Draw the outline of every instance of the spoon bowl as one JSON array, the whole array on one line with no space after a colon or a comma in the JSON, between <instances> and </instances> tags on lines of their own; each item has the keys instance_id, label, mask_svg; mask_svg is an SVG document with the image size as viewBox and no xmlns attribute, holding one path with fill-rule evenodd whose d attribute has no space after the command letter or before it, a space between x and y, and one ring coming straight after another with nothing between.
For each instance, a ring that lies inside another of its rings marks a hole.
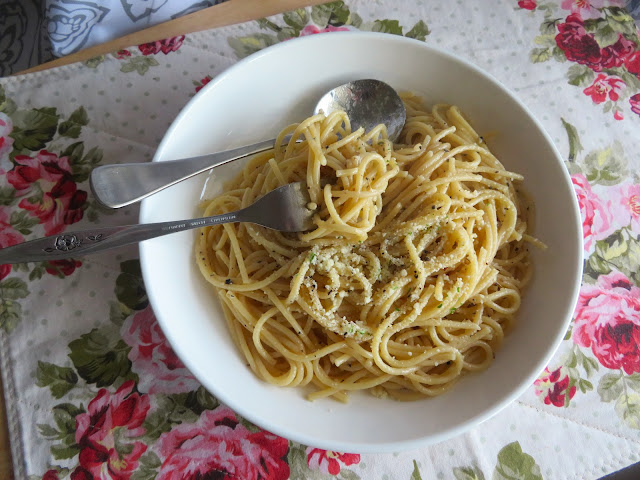
<instances>
[{"instance_id":1,"label":"spoon bowl","mask_svg":"<svg viewBox=\"0 0 640 480\"><path fill-rule=\"evenodd\" d=\"M163 162L116 164L97 167L91 172L90 183L93 194L100 203L111 208L120 208L137 202L166 188L217 166L273 148L276 140L270 139L255 144L206 155ZM384 82L378 80L366 79L353 81L334 88L321 98L315 109L316 114L322 111L327 114L337 110L344 110L350 118L352 129L364 127L366 131L382 123L386 125L390 141L395 140L404 126L406 115L404 104L395 90ZM285 137L285 142L289 141L290 137Z\"/></svg>"}]
</instances>

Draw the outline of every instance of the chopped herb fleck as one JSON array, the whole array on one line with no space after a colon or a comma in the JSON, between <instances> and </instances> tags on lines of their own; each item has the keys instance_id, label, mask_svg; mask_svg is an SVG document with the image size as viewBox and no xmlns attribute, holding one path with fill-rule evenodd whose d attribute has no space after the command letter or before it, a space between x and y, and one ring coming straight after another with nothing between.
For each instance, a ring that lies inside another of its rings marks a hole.
<instances>
[{"instance_id":1,"label":"chopped herb fleck","mask_svg":"<svg viewBox=\"0 0 640 480\"><path fill-rule=\"evenodd\" d=\"M440 306L439 304L437 308L441 308L443 305L444 304L440 304Z\"/></svg>"},{"instance_id":2,"label":"chopped herb fleck","mask_svg":"<svg viewBox=\"0 0 640 480\"><path fill-rule=\"evenodd\" d=\"M309 261L312 262L313 262L314 259L316 255L315 253L311 253L309 257Z\"/></svg>"},{"instance_id":3,"label":"chopped herb fleck","mask_svg":"<svg viewBox=\"0 0 640 480\"><path fill-rule=\"evenodd\" d=\"M225 280L225 284L229 285L233 283L231 279L229 278Z\"/></svg>"}]
</instances>

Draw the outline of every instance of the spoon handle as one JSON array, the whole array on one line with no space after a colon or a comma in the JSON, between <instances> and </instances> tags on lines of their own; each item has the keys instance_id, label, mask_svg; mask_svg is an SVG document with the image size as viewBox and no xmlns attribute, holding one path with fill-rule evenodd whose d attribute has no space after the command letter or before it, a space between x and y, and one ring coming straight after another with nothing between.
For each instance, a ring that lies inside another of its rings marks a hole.
<instances>
[{"instance_id":1,"label":"spoon handle","mask_svg":"<svg viewBox=\"0 0 640 480\"><path fill-rule=\"evenodd\" d=\"M55 260L70 258L100 252L172 233L223 223L246 221L251 221L253 217L249 206L245 209L214 216L185 220L146 224L106 227L73 232L36 239L0 249L0 264Z\"/></svg>"},{"instance_id":2,"label":"spoon handle","mask_svg":"<svg viewBox=\"0 0 640 480\"><path fill-rule=\"evenodd\" d=\"M111 208L120 208L139 201L165 188L217 166L267 150L274 147L275 138L250 145L215 153L172 161L105 165L95 168L91 173L90 181L92 190L99 203ZM291 136L286 136L283 142L288 142Z\"/></svg>"}]
</instances>

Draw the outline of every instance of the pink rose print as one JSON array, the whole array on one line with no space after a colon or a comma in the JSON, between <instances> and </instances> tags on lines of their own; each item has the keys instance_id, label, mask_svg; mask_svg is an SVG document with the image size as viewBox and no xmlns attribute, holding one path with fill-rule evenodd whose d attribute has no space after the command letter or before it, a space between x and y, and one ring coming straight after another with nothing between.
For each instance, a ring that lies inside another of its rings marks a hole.
<instances>
[{"instance_id":1,"label":"pink rose print","mask_svg":"<svg viewBox=\"0 0 640 480\"><path fill-rule=\"evenodd\" d=\"M20 243L24 240L23 236L19 233L15 231L9 222L9 209L5 207L0 207L0 247L4 248L10 246ZM0 265L0 280L4 279L11 272L12 266L11 264Z\"/></svg>"},{"instance_id":2,"label":"pink rose print","mask_svg":"<svg viewBox=\"0 0 640 480\"><path fill-rule=\"evenodd\" d=\"M617 187L614 191L611 204L612 211L616 219L619 219L620 224L626 226L630 224L634 233L640 234L640 184L634 184L626 183Z\"/></svg>"},{"instance_id":3,"label":"pink rose print","mask_svg":"<svg viewBox=\"0 0 640 480\"><path fill-rule=\"evenodd\" d=\"M132 348L128 356L132 363L132 370L139 375L138 389L149 394L163 393L167 394L188 392L197 389L200 384L175 354L157 322L150 306L127 318L123 324L121 333L124 341Z\"/></svg>"},{"instance_id":4,"label":"pink rose print","mask_svg":"<svg viewBox=\"0 0 640 480\"><path fill-rule=\"evenodd\" d=\"M341 469L341 465L347 466L360 463L360 455L358 454L342 453L315 448L307 447L306 451L307 455L307 461L308 465L311 470L319 470L326 474L336 475L340 473Z\"/></svg>"},{"instance_id":5,"label":"pink rose print","mask_svg":"<svg viewBox=\"0 0 640 480\"><path fill-rule=\"evenodd\" d=\"M130 51L126 49L123 49L116 52L115 55L117 59L123 59L127 57L131 57L132 55Z\"/></svg>"},{"instance_id":6,"label":"pink rose print","mask_svg":"<svg viewBox=\"0 0 640 480\"><path fill-rule=\"evenodd\" d=\"M135 441L122 444L123 440L138 437L146 432L142 425L149 409L149 396L132 392L135 385L133 381L127 381L112 395L105 389L100 389L96 397L89 403L86 413L79 414L76 418L76 442L80 448L79 461L80 466L85 472L81 470L73 471L77 478L112 478L120 480L128 480L138 467L138 461L147 448L145 444ZM86 477L86 473L91 475Z\"/></svg>"},{"instance_id":7,"label":"pink rose print","mask_svg":"<svg viewBox=\"0 0 640 480\"><path fill-rule=\"evenodd\" d=\"M537 5L535 0L520 0L517 5L524 9L530 10L534 10L537 6Z\"/></svg>"},{"instance_id":8,"label":"pink rose print","mask_svg":"<svg viewBox=\"0 0 640 480\"><path fill-rule=\"evenodd\" d=\"M157 41L146 43L138 46L140 52L144 55L149 55L156 54L160 52L166 54L177 51L181 46L186 36L182 35L181 36L173 37Z\"/></svg>"},{"instance_id":9,"label":"pink rose print","mask_svg":"<svg viewBox=\"0 0 640 480\"><path fill-rule=\"evenodd\" d=\"M576 385L568 389L570 380L568 375L562 371L562 366L551 372L547 367L539 378L534 382L535 392L544 402L547 406L551 404L557 407L564 407L568 395L569 400L576 394Z\"/></svg>"},{"instance_id":10,"label":"pink rose print","mask_svg":"<svg viewBox=\"0 0 640 480\"><path fill-rule=\"evenodd\" d=\"M0 175L11 169L13 165L9 159L9 154L11 153L14 140L10 135L13 129L12 119L4 113L0 112Z\"/></svg>"},{"instance_id":11,"label":"pink rose print","mask_svg":"<svg viewBox=\"0 0 640 480\"><path fill-rule=\"evenodd\" d=\"M45 268L46 272L54 276L59 276L66 277L71 275L76 269L82 265L82 262L76 260L70 259L65 259L61 260L52 260L48 262Z\"/></svg>"},{"instance_id":12,"label":"pink rose print","mask_svg":"<svg viewBox=\"0 0 640 480\"><path fill-rule=\"evenodd\" d=\"M35 158L24 155L15 156L16 167L7 173L7 179L16 189L19 196L30 196L20 201L19 207L29 211L31 216L37 217L44 226L46 236L62 232L66 226L77 222L83 218L83 207L87 198L87 192L78 189L73 179L71 169L67 157L61 157L42 149ZM41 195L41 198L33 200L33 196Z\"/></svg>"},{"instance_id":13,"label":"pink rose print","mask_svg":"<svg viewBox=\"0 0 640 480\"><path fill-rule=\"evenodd\" d=\"M558 34L555 38L558 47L563 50L567 59L588 66L596 71L600 71L601 50L593 34L588 34L585 29L583 19L577 14L571 14L566 18L566 22L558 25Z\"/></svg>"},{"instance_id":14,"label":"pink rose print","mask_svg":"<svg viewBox=\"0 0 640 480\"><path fill-rule=\"evenodd\" d=\"M631 111L636 114L640 116L640 93L634 95L630 97L629 102L631 106Z\"/></svg>"},{"instance_id":15,"label":"pink rose print","mask_svg":"<svg viewBox=\"0 0 640 480\"><path fill-rule=\"evenodd\" d=\"M593 246L593 242L604 239L614 231L615 227L612 222L613 217L611 211L592 190L586 178L583 174L575 174L571 177L576 193L581 213L583 230L584 246L586 252L590 252Z\"/></svg>"},{"instance_id":16,"label":"pink rose print","mask_svg":"<svg viewBox=\"0 0 640 480\"><path fill-rule=\"evenodd\" d=\"M636 287L624 274L615 271L609 274L600 276L596 285L583 285L579 297L572 336L574 342L578 345L590 348L600 363L608 369L622 369L628 374L640 371L640 288Z\"/></svg>"},{"instance_id":17,"label":"pink rose print","mask_svg":"<svg viewBox=\"0 0 640 480\"><path fill-rule=\"evenodd\" d=\"M618 77L614 76L609 76L602 74L598 74L592 85L583 90L586 95L591 96L594 103L599 104L607 100L607 96L614 102L618 100L620 92L626 85L624 81Z\"/></svg>"},{"instance_id":18,"label":"pink rose print","mask_svg":"<svg viewBox=\"0 0 640 480\"><path fill-rule=\"evenodd\" d=\"M617 109L616 109L614 113L614 119L617 120L623 120L624 118L623 112L621 110Z\"/></svg>"},{"instance_id":19,"label":"pink rose print","mask_svg":"<svg viewBox=\"0 0 640 480\"><path fill-rule=\"evenodd\" d=\"M333 32L342 31L350 31L350 29L346 27L335 27L330 25L323 29L320 29L314 25L306 25L300 33L300 36L306 36L314 34Z\"/></svg>"},{"instance_id":20,"label":"pink rose print","mask_svg":"<svg viewBox=\"0 0 640 480\"><path fill-rule=\"evenodd\" d=\"M195 424L182 424L161 435L157 444L163 462L156 480L172 480L218 478L228 480L239 479L285 480L289 478L290 470L284 458L287 454L289 445L287 440L264 431L253 433L240 424L234 414L229 408L222 406L212 410L205 410Z\"/></svg>"},{"instance_id":21,"label":"pink rose print","mask_svg":"<svg viewBox=\"0 0 640 480\"><path fill-rule=\"evenodd\" d=\"M577 14L583 19L600 18L600 12L596 9L604 7L604 0L563 0L561 7L566 10L570 10L573 14Z\"/></svg>"}]
</instances>

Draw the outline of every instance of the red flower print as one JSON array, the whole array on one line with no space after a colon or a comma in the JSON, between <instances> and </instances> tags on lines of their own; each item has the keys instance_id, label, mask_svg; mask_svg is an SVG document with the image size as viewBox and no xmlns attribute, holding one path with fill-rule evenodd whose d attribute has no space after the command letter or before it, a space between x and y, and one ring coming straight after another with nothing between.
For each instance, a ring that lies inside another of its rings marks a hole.
<instances>
[{"instance_id":1,"label":"red flower print","mask_svg":"<svg viewBox=\"0 0 640 480\"><path fill-rule=\"evenodd\" d=\"M315 34L332 32L343 31L350 31L350 29L346 27L335 27L330 25L323 29L320 29L314 25L306 25L300 33L300 36L306 36Z\"/></svg>"},{"instance_id":2,"label":"red flower print","mask_svg":"<svg viewBox=\"0 0 640 480\"><path fill-rule=\"evenodd\" d=\"M608 369L622 369L628 374L640 371L640 289L631 283L625 275L615 271L609 274L600 276L596 285L583 284L579 297L572 336L574 343L584 347L590 347L600 363Z\"/></svg>"},{"instance_id":3,"label":"red flower print","mask_svg":"<svg viewBox=\"0 0 640 480\"><path fill-rule=\"evenodd\" d=\"M306 450L307 456L307 461L308 465L311 470L319 470L326 474L336 475L340 473L341 469L341 465L347 466L360 463L360 454L355 454L343 453L314 448L308 446Z\"/></svg>"},{"instance_id":4,"label":"red flower print","mask_svg":"<svg viewBox=\"0 0 640 480\"><path fill-rule=\"evenodd\" d=\"M617 109L616 109L614 113L614 119L619 120L623 120L624 118L623 112L621 110Z\"/></svg>"},{"instance_id":5,"label":"red flower print","mask_svg":"<svg viewBox=\"0 0 640 480\"><path fill-rule=\"evenodd\" d=\"M81 262L76 260L70 259L64 259L62 260L54 260L48 261L47 265L45 268L46 272L52 275L57 276L66 277L70 275L74 272L76 268L81 266L83 264Z\"/></svg>"},{"instance_id":6,"label":"red flower print","mask_svg":"<svg viewBox=\"0 0 640 480\"><path fill-rule=\"evenodd\" d=\"M181 36L173 37L157 41L146 43L138 46L140 52L144 55L149 55L156 54L160 52L166 54L177 51L181 46L186 36L182 35Z\"/></svg>"},{"instance_id":7,"label":"red flower print","mask_svg":"<svg viewBox=\"0 0 640 480\"><path fill-rule=\"evenodd\" d=\"M624 62L626 69L631 73L636 74L640 79L640 50L638 50L631 54L632 55L627 56Z\"/></svg>"},{"instance_id":8,"label":"red flower print","mask_svg":"<svg viewBox=\"0 0 640 480\"><path fill-rule=\"evenodd\" d=\"M59 471L51 469L53 470L49 470L43 475L42 480L59 480L58 472Z\"/></svg>"},{"instance_id":9,"label":"red flower print","mask_svg":"<svg viewBox=\"0 0 640 480\"><path fill-rule=\"evenodd\" d=\"M198 92L213 79L212 78L210 75L207 75L207 76L200 80L200 81L195 88L195 92L197 93Z\"/></svg>"},{"instance_id":10,"label":"red flower print","mask_svg":"<svg viewBox=\"0 0 640 480\"><path fill-rule=\"evenodd\" d=\"M549 405L551 404L557 407L564 407L568 394L568 399L572 399L576 392L576 385L568 389L570 381L568 374L563 372L562 366L552 372L551 373L547 367L539 378L534 383L536 395L542 398L545 404Z\"/></svg>"},{"instance_id":11,"label":"red flower print","mask_svg":"<svg viewBox=\"0 0 640 480\"><path fill-rule=\"evenodd\" d=\"M127 318L123 324L121 332L122 338L131 348L128 357L132 364L132 370L139 374L138 390L152 394L162 393L168 394L188 392L197 389L200 384L175 354L157 322L152 310L149 306L143 310Z\"/></svg>"},{"instance_id":12,"label":"red flower print","mask_svg":"<svg viewBox=\"0 0 640 480\"><path fill-rule=\"evenodd\" d=\"M534 10L537 7L536 0L520 0L517 5L524 9L530 10Z\"/></svg>"},{"instance_id":13,"label":"red flower print","mask_svg":"<svg viewBox=\"0 0 640 480\"><path fill-rule=\"evenodd\" d=\"M631 111L636 114L640 116L640 93L634 95L630 97L629 102L631 106Z\"/></svg>"},{"instance_id":14,"label":"red flower print","mask_svg":"<svg viewBox=\"0 0 640 480\"><path fill-rule=\"evenodd\" d=\"M558 47L562 49L567 59L582 64L586 65L595 70L600 71L601 50L593 35L587 33L584 27L584 22L578 14L571 14L566 18L566 22L558 25L558 34L555 38Z\"/></svg>"},{"instance_id":15,"label":"red flower print","mask_svg":"<svg viewBox=\"0 0 640 480\"><path fill-rule=\"evenodd\" d=\"M14 230L10 223L9 210L7 207L0 207L0 248L8 247L20 243L25 240L22 235ZM4 279L10 273L12 268L11 264L0 265L0 280Z\"/></svg>"},{"instance_id":16,"label":"red flower print","mask_svg":"<svg viewBox=\"0 0 640 480\"><path fill-rule=\"evenodd\" d=\"M14 140L10 135L13 129L12 119L4 113L0 112L0 175L11 169L13 165L9 159L9 154L11 153Z\"/></svg>"},{"instance_id":17,"label":"red flower print","mask_svg":"<svg viewBox=\"0 0 640 480\"><path fill-rule=\"evenodd\" d=\"M607 100L607 96L614 102L618 100L620 92L626 85L624 81L618 77L614 76L608 76L604 74L598 74L592 85L583 90L586 95L591 96L594 103L599 104Z\"/></svg>"},{"instance_id":18,"label":"red flower print","mask_svg":"<svg viewBox=\"0 0 640 480\"><path fill-rule=\"evenodd\" d=\"M130 51L125 49L123 49L118 51L114 54L117 59L123 59L129 57L133 56L132 55Z\"/></svg>"},{"instance_id":19,"label":"red flower print","mask_svg":"<svg viewBox=\"0 0 640 480\"><path fill-rule=\"evenodd\" d=\"M284 459L288 452L289 445L287 440L264 431L252 433L239 423L234 414L229 408L222 406L212 410L205 410L195 424L181 424L160 436L157 444L163 462L156 480L172 480L218 478L228 480L237 479L287 480L290 473L289 467Z\"/></svg>"},{"instance_id":20,"label":"red flower print","mask_svg":"<svg viewBox=\"0 0 640 480\"><path fill-rule=\"evenodd\" d=\"M635 44L621 35L619 35L619 38L616 43L605 48L601 49L601 68L613 68L620 67L626 59L635 49Z\"/></svg>"},{"instance_id":21,"label":"red flower print","mask_svg":"<svg viewBox=\"0 0 640 480\"><path fill-rule=\"evenodd\" d=\"M586 178L583 174L575 174L571 177L577 197L581 213L583 230L584 246L586 252L591 252L594 241L601 240L607 237L615 230L615 226L612 221L613 217L608 205L604 204L597 194L593 192L591 187Z\"/></svg>"},{"instance_id":22,"label":"red flower print","mask_svg":"<svg viewBox=\"0 0 640 480\"><path fill-rule=\"evenodd\" d=\"M138 467L138 460L148 447L140 442L130 442L122 443L124 439L136 438L146 432L142 426L149 409L149 396L133 393L134 381L127 381L112 395L105 389L100 389L97 395L89 404L86 412L76 416L76 442L80 448L79 461L81 467L96 478L112 478L120 480L128 480Z\"/></svg>"},{"instance_id":23,"label":"red flower print","mask_svg":"<svg viewBox=\"0 0 640 480\"><path fill-rule=\"evenodd\" d=\"M19 196L29 196L20 200L19 207L29 211L31 216L38 217L43 225L45 234L50 235L62 232L66 226L77 222L83 218L83 207L86 203L87 193L82 190L78 190L72 176L71 168L67 157L61 157L42 149L35 158L24 155L15 156L16 167L7 173L7 179L15 188Z\"/></svg>"}]
</instances>

